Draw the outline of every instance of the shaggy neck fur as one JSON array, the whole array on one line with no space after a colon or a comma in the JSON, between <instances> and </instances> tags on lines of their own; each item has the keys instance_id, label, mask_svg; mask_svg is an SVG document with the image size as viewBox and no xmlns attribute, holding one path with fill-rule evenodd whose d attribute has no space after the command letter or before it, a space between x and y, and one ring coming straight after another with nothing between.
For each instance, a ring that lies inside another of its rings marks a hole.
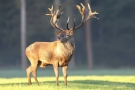
<instances>
[{"instance_id":1,"label":"shaggy neck fur","mask_svg":"<svg viewBox=\"0 0 135 90\"><path fill-rule=\"evenodd\" d=\"M58 42L59 42L57 46L57 50L56 50L59 55L69 56L73 54L75 47L75 43L73 38L70 39L66 42L61 42L59 39Z\"/></svg>"}]
</instances>

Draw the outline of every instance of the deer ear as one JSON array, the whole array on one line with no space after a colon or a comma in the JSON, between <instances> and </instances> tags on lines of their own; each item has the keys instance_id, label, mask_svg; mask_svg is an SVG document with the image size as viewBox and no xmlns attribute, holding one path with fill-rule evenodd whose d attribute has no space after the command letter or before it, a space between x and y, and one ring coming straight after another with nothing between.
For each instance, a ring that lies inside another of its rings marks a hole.
<instances>
[{"instance_id":1,"label":"deer ear","mask_svg":"<svg viewBox=\"0 0 135 90\"><path fill-rule=\"evenodd\" d=\"M56 35L59 36L60 36L60 32L56 32Z\"/></svg>"},{"instance_id":2,"label":"deer ear","mask_svg":"<svg viewBox=\"0 0 135 90\"><path fill-rule=\"evenodd\" d=\"M73 35L73 30L70 30L70 35Z\"/></svg>"}]
</instances>

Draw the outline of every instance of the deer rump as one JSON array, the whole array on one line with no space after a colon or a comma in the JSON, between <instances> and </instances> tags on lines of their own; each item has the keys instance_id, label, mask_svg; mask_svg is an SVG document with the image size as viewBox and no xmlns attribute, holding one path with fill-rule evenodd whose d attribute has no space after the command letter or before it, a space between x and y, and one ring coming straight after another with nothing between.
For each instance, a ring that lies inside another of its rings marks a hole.
<instances>
[{"instance_id":1,"label":"deer rump","mask_svg":"<svg viewBox=\"0 0 135 90\"><path fill-rule=\"evenodd\" d=\"M54 41L56 42L36 42L32 44L29 46L28 47L26 50L26 54L31 63L38 62L38 66L42 67L40 68L45 68L45 66L52 65L54 65L52 64L58 62L58 66L60 66L60 67L68 65L68 64L72 57L74 50L72 45L74 44L68 43L62 43L58 41Z\"/></svg>"}]
</instances>

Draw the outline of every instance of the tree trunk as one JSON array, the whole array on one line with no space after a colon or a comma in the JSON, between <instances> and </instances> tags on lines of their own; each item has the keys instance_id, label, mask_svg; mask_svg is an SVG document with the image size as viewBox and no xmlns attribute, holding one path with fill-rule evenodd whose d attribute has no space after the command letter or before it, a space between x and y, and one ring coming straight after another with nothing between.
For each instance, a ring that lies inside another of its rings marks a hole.
<instances>
[{"instance_id":1,"label":"tree trunk","mask_svg":"<svg viewBox=\"0 0 135 90\"><path fill-rule=\"evenodd\" d=\"M93 60L92 51L92 47L91 34L91 26L90 21L87 21L87 22L85 26L86 39L86 43L87 57L88 69L92 69L93 67ZM90 0L85 0L85 6L87 6L87 3L90 3Z\"/></svg>"},{"instance_id":2,"label":"tree trunk","mask_svg":"<svg viewBox=\"0 0 135 90\"><path fill-rule=\"evenodd\" d=\"M66 7L67 10L66 11L67 13L66 14L67 16L70 16L70 21L69 21L69 28L73 27L73 9L72 9L72 5L71 5L73 3L73 1L66 0L67 6ZM69 62L69 69L74 69L75 68L75 58L74 55L73 56L70 62ZM70 6L69 6L70 5Z\"/></svg>"},{"instance_id":3,"label":"tree trunk","mask_svg":"<svg viewBox=\"0 0 135 90\"><path fill-rule=\"evenodd\" d=\"M26 41L26 9L25 0L21 0L21 66L22 70L25 70L27 65L26 56L25 55Z\"/></svg>"}]
</instances>

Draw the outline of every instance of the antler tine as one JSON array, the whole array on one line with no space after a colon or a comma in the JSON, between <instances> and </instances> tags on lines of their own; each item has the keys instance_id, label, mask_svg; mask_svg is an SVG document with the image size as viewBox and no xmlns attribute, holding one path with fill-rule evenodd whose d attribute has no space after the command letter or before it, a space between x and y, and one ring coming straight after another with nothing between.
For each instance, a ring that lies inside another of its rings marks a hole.
<instances>
[{"instance_id":1,"label":"antler tine","mask_svg":"<svg viewBox=\"0 0 135 90\"><path fill-rule=\"evenodd\" d=\"M93 18L100 19L95 16L93 15L99 14L95 11L96 12L92 12L91 8L88 2L88 7L89 11L88 16L86 20L86 21L90 19L91 18Z\"/></svg>"},{"instance_id":2,"label":"antler tine","mask_svg":"<svg viewBox=\"0 0 135 90\"><path fill-rule=\"evenodd\" d=\"M51 8L48 8L50 12L50 14L45 14L48 16L54 16L52 15L56 12L53 12L53 4Z\"/></svg>"},{"instance_id":3,"label":"antler tine","mask_svg":"<svg viewBox=\"0 0 135 90\"><path fill-rule=\"evenodd\" d=\"M82 16L81 7L78 5L76 5L76 6Z\"/></svg>"},{"instance_id":4,"label":"antler tine","mask_svg":"<svg viewBox=\"0 0 135 90\"><path fill-rule=\"evenodd\" d=\"M72 31L75 27L75 14L74 17L74 24L72 28L71 27ZM67 29L70 30L68 27L68 25L70 17L68 17L67 24Z\"/></svg>"},{"instance_id":5,"label":"antler tine","mask_svg":"<svg viewBox=\"0 0 135 90\"><path fill-rule=\"evenodd\" d=\"M82 11L81 11L84 16L85 14L85 10L86 10L84 5L81 3L80 3L82 7Z\"/></svg>"},{"instance_id":6,"label":"antler tine","mask_svg":"<svg viewBox=\"0 0 135 90\"><path fill-rule=\"evenodd\" d=\"M57 14L57 19L58 19L62 16L63 12L61 12L58 16Z\"/></svg>"},{"instance_id":7,"label":"antler tine","mask_svg":"<svg viewBox=\"0 0 135 90\"><path fill-rule=\"evenodd\" d=\"M58 14L60 10L61 6L58 6L58 8L56 12L54 11L53 10L53 6L50 8L48 8L51 14L47 14L45 15L52 16L50 22L53 27L59 29L57 30L63 31L63 29L58 26L57 23L58 19L60 18L63 13L62 11L58 16Z\"/></svg>"},{"instance_id":8,"label":"antler tine","mask_svg":"<svg viewBox=\"0 0 135 90\"><path fill-rule=\"evenodd\" d=\"M76 26L75 21L75 14L74 16L74 24L72 28L70 29L68 27L69 19L68 17L67 24L67 29L69 30L74 30L75 28L75 24Z\"/></svg>"},{"instance_id":9,"label":"antler tine","mask_svg":"<svg viewBox=\"0 0 135 90\"><path fill-rule=\"evenodd\" d=\"M75 6L77 7L79 11L82 16L82 22L84 20L85 10L85 6L81 3L80 3L82 7L82 8L78 5Z\"/></svg>"},{"instance_id":10,"label":"antler tine","mask_svg":"<svg viewBox=\"0 0 135 90\"><path fill-rule=\"evenodd\" d=\"M90 6L88 2L88 8L91 14L92 11Z\"/></svg>"},{"instance_id":11,"label":"antler tine","mask_svg":"<svg viewBox=\"0 0 135 90\"><path fill-rule=\"evenodd\" d=\"M67 24L68 25L66 25L68 30L70 30L68 26L69 21L70 17L68 17Z\"/></svg>"},{"instance_id":12,"label":"antler tine","mask_svg":"<svg viewBox=\"0 0 135 90\"><path fill-rule=\"evenodd\" d=\"M75 14L74 17L74 22L73 29L74 29L76 24L75 23Z\"/></svg>"}]
</instances>

